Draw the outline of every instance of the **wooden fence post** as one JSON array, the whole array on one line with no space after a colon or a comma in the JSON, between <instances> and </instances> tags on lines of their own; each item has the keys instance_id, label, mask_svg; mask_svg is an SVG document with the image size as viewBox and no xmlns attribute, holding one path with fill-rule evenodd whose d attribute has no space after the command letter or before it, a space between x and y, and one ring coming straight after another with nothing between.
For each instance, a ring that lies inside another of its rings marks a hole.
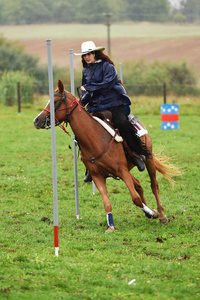
<instances>
[{"instance_id":1,"label":"wooden fence post","mask_svg":"<svg viewBox=\"0 0 200 300\"><path fill-rule=\"evenodd\" d=\"M166 104L167 100L167 94L166 83L164 83L163 86L163 94L164 100L164 104Z\"/></svg>"},{"instance_id":2,"label":"wooden fence post","mask_svg":"<svg viewBox=\"0 0 200 300\"><path fill-rule=\"evenodd\" d=\"M21 111L21 86L19 81L17 84L17 90L18 94L17 92L18 96L18 113L22 112Z\"/></svg>"}]
</instances>

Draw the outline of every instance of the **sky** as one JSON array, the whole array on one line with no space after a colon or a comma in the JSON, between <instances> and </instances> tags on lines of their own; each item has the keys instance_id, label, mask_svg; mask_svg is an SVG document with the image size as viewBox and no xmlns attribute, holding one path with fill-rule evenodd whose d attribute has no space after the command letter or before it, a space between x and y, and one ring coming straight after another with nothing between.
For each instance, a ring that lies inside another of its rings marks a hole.
<instances>
[{"instance_id":1,"label":"sky","mask_svg":"<svg viewBox=\"0 0 200 300\"><path fill-rule=\"evenodd\" d=\"M184 1L185 0L168 0L173 7L179 9L180 7L180 3Z\"/></svg>"}]
</instances>

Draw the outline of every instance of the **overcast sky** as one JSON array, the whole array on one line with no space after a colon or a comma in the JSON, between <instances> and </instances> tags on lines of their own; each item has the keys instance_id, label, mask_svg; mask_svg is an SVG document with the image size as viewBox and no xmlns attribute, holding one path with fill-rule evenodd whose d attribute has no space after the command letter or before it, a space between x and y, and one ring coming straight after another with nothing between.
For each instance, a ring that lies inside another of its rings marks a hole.
<instances>
[{"instance_id":1,"label":"overcast sky","mask_svg":"<svg viewBox=\"0 0 200 300\"><path fill-rule=\"evenodd\" d=\"M168 0L171 4L172 6L178 9L180 8L180 3L184 0Z\"/></svg>"}]
</instances>

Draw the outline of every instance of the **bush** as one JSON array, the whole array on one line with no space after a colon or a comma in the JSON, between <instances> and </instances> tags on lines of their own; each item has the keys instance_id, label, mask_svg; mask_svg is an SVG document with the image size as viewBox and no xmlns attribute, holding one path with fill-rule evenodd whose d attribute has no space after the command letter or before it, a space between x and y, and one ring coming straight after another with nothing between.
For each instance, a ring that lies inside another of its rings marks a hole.
<instances>
[{"instance_id":1,"label":"bush","mask_svg":"<svg viewBox=\"0 0 200 300\"><path fill-rule=\"evenodd\" d=\"M16 42L11 42L7 41L4 37L0 36L0 77L5 71L9 72L14 71L22 71L32 77L35 77L35 82L37 87L37 91L42 94L47 93L48 91L48 86L46 83L48 80L48 76L47 67L39 66L38 61L40 60L39 59L28 54L24 52L23 47Z\"/></svg>"},{"instance_id":2,"label":"bush","mask_svg":"<svg viewBox=\"0 0 200 300\"><path fill-rule=\"evenodd\" d=\"M34 78L24 73L23 71L9 72L5 71L7 72L4 72L2 77L0 81L0 92L1 96L0 101L2 103L9 106L16 105L18 101L18 82L20 83L21 91L21 103L24 104L28 103L32 103L33 101L34 87L33 89Z\"/></svg>"},{"instance_id":3,"label":"bush","mask_svg":"<svg viewBox=\"0 0 200 300\"><path fill-rule=\"evenodd\" d=\"M173 16L173 18L174 22L179 23L183 23L187 21L187 17L180 12L176 14Z\"/></svg>"},{"instance_id":4,"label":"bush","mask_svg":"<svg viewBox=\"0 0 200 300\"><path fill-rule=\"evenodd\" d=\"M193 70L193 68L188 66L186 62L182 61L184 62L178 63L174 63L166 64L166 71L167 81L166 81L169 87L173 92L175 94L180 96L183 95L194 95L196 89L197 81L195 70Z\"/></svg>"},{"instance_id":5,"label":"bush","mask_svg":"<svg viewBox=\"0 0 200 300\"><path fill-rule=\"evenodd\" d=\"M135 62L134 60L123 65L123 78L124 84L128 94L133 95L138 95L140 94L152 96L158 96L162 95L163 91L163 84L165 83L167 87L167 91L172 93L176 95L196 95L200 92L197 87L197 75L195 69L187 64L185 61L177 63L167 62L161 62L155 61L151 64L143 60Z\"/></svg>"}]
</instances>

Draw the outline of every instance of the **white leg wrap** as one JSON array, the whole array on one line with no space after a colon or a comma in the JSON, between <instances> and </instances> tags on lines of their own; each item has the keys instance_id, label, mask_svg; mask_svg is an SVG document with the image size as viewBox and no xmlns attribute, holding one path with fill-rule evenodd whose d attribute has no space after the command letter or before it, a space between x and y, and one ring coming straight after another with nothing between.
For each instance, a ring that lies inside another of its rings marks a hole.
<instances>
[{"instance_id":1,"label":"white leg wrap","mask_svg":"<svg viewBox=\"0 0 200 300\"><path fill-rule=\"evenodd\" d=\"M143 211L152 216L154 216L155 213L144 204L143 203L143 208L141 208Z\"/></svg>"}]
</instances>

